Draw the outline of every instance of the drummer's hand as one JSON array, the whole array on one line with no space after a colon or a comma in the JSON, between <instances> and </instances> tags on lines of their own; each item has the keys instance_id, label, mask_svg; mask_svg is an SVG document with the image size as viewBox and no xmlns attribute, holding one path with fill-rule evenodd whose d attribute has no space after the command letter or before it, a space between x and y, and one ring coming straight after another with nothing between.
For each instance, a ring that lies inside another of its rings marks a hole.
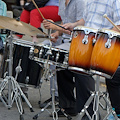
<instances>
[{"instance_id":1,"label":"drummer's hand","mask_svg":"<svg viewBox=\"0 0 120 120\"><path fill-rule=\"evenodd\" d=\"M69 29L68 30L64 30L65 33L70 34L71 34L71 32L75 26L74 23L67 23L62 25L65 29Z\"/></svg>"},{"instance_id":2,"label":"drummer's hand","mask_svg":"<svg viewBox=\"0 0 120 120\"><path fill-rule=\"evenodd\" d=\"M45 28L46 29L53 29L54 30L55 29L55 25L49 22L49 21L54 22L53 20L49 19L48 20L50 21L44 20L43 21L43 25Z\"/></svg>"},{"instance_id":3,"label":"drummer's hand","mask_svg":"<svg viewBox=\"0 0 120 120\"><path fill-rule=\"evenodd\" d=\"M56 32L51 34L51 38L52 37L50 40L55 43L57 41L59 34L59 32L57 30Z\"/></svg>"}]
</instances>

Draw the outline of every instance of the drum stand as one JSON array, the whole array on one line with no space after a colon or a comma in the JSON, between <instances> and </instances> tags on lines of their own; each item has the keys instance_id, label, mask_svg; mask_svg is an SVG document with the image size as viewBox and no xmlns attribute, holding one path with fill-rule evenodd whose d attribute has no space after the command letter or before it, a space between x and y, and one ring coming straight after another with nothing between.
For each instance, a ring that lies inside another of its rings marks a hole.
<instances>
[{"instance_id":1,"label":"drum stand","mask_svg":"<svg viewBox=\"0 0 120 120\"><path fill-rule=\"evenodd\" d=\"M100 99L102 96L105 101L108 107L107 113L108 112L106 116L105 116L103 120L107 120L107 117L112 113L114 116L116 120L118 119L117 114L116 116L115 110L114 112L111 106L110 102L106 96L106 95L99 91L100 80L100 76L97 75L96 78L96 90L94 92L93 91L91 95L85 104L83 109L81 111L78 117L77 116L77 120L81 120L84 115L86 115L89 119L90 120L99 120L100 119L99 116L100 118L99 109L99 105L101 105L100 100ZM93 112L94 112L92 116L92 118L90 115L88 111L87 110L89 106L93 101Z\"/></svg>"},{"instance_id":2,"label":"drum stand","mask_svg":"<svg viewBox=\"0 0 120 120\"><path fill-rule=\"evenodd\" d=\"M21 65L20 67L21 59L19 62L18 66L16 68L16 74L15 78L13 77L12 76L12 64L13 60L12 55L12 39L13 41L12 32L11 34L8 38L9 44L9 59L6 61L9 62L8 66L9 64L8 70L9 75L8 77L6 73L4 80L1 82L0 87L0 98L4 105L9 109L13 106L12 105L14 102L15 101L19 112L20 114L20 120L24 120L23 115L23 111L24 113L22 106L21 100L21 96L23 97L30 108L30 111L33 112L33 109L30 103L27 98L24 94L16 80L17 80L17 75L18 77L19 72L21 72ZM4 91L6 88L7 86L8 88L7 98L6 95L5 97Z\"/></svg>"},{"instance_id":3,"label":"drum stand","mask_svg":"<svg viewBox=\"0 0 120 120\"><path fill-rule=\"evenodd\" d=\"M48 79L48 80L53 77L52 86L52 101L47 104L44 108L42 108L40 112L33 117L33 119L37 119L40 115L42 113L46 110L51 114L51 112L47 110L48 106L51 105L52 105L52 112L53 120L58 120L58 116L57 112L55 108L55 91L54 84L55 78L54 80L57 71L60 71L62 69L56 69L56 68L55 66L55 70L52 70L50 71L49 65L50 67L49 62L49 58L51 54L52 56L51 47L52 45L50 41L50 50L47 51L47 56L48 54L47 59L47 60L45 64L44 63L45 69L42 79L41 77L41 81L44 80ZM64 109L60 108L61 112L62 110L63 116L64 114L66 118L67 116L68 120L71 120L71 117L64 112ZM57 57L56 59L58 59Z\"/></svg>"},{"instance_id":4,"label":"drum stand","mask_svg":"<svg viewBox=\"0 0 120 120\"><path fill-rule=\"evenodd\" d=\"M49 74L50 72L48 66L50 65L47 65L45 69L45 71L42 78L41 79L43 80L48 78L48 75L50 80L51 77L53 77L52 88L52 102L50 102L43 108L42 108L40 112L33 117L33 119L37 119L40 115L40 114L46 110L50 113L51 112L47 110L48 106L51 105L52 105L52 109L53 113L52 111L53 119L54 120L58 120L58 117L57 112L55 108L55 95L54 82L55 79L54 79L56 72L56 70L51 70L51 72L50 77Z\"/></svg>"}]
</instances>

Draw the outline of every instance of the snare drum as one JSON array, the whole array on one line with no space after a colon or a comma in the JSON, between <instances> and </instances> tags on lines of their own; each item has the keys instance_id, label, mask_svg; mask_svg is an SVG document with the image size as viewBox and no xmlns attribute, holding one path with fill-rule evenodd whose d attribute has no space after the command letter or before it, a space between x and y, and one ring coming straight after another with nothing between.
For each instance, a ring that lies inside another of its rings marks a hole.
<instances>
[{"instance_id":1,"label":"snare drum","mask_svg":"<svg viewBox=\"0 0 120 120\"><path fill-rule=\"evenodd\" d=\"M21 65L20 65L22 69L22 70L18 75L17 82L19 82L19 83L28 85L37 86L39 85L39 83L41 76L41 67L34 61L29 59L29 53L31 46L29 45L24 44L15 42L12 44L14 45L13 50L13 76L17 75L16 74L15 69L16 68L18 64L20 59L21 59Z\"/></svg>"},{"instance_id":2,"label":"snare drum","mask_svg":"<svg viewBox=\"0 0 120 120\"><path fill-rule=\"evenodd\" d=\"M113 76L119 65L120 61L120 33L110 30L104 29L103 29L99 31L98 34L97 40L93 49L92 55L91 58L91 69L92 69L91 71L96 74L109 78Z\"/></svg>"},{"instance_id":3,"label":"snare drum","mask_svg":"<svg viewBox=\"0 0 120 120\"><path fill-rule=\"evenodd\" d=\"M48 64L53 65L57 65L55 66L66 68L68 65L68 51L52 47L51 47L47 45L35 45L33 50L31 47L30 58L31 59L35 61L43 63L43 64L48 62Z\"/></svg>"},{"instance_id":4,"label":"snare drum","mask_svg":"<svg viewBox=\"0 0 120 120\"><path fill-rule=\"evenodd\" d=\"M69 65L69 69L72 70L79 72L83 72L88 73L88 72L90 68L90 61L93 48L93 44L95 40L95 36L97 31L96 29L89 28L87 27L79 26L75 28L74 27L72 38L72 40L69 53L69 59L68 61Z\"/></svg>"}]
</instances>

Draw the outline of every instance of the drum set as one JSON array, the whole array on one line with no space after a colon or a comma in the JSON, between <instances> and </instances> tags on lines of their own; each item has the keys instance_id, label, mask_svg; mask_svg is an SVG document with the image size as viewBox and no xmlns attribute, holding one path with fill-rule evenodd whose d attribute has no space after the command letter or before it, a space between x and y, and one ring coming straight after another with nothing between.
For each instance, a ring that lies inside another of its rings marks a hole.
<instances>
[{"instance_id":1,"label":"drum set","mask_svg":"<svg viewBox=\"0 0 120 120\"><path fill-rule=\"evenodd\" d=\"M43 69L48 69L50 68L45 66L54 65L59 68L64 69L68 69L74 72L87 75L97 75L96 84L96 91L91 94L90 98L89 98L80 114L80 120L84 115L85 113L88 114L87 110L88 107L94 99L94 113L92 118L88 115L90 120L98 120L99 115L98 111L99 101L100 96L104 96L99 90L100 76L107 78L112 78L116 71L120 63L120 55L119 57L120 49L120 33L111 30L105 29L98 30L91 28L82 26L78 26L74 28L72 35L72 39L69 51L64 50L53 47L52 46L44 45L13 38L14 31L18 33L24 34L32 36L37 36L37 34L42 34L40 35L48 36L48 35L33 27L29 25L11 18L0 16L0 24L3 28L11 30L10 34L7 38L8 50L9 56L7 60L8 64L8 74L5 74L3 79L0 85L0 100L4 103L6 107L11 108L14 101L15 101L19 111L20 115L20 120L23 120L23 111L21 103L21 96L23 97L30 108L31 111L33 111L32 106L22 91L18 83L25 85L39 86L41 77L40 71L42 67L46 67ZM109 114L115 112L111 108L111 106L107 100L106 100L109 107L110 111L103 120L105 120ZM7 99L4 95L4 90L8 85L8 96ZM114 114L116 119L118 117ZM50 75L54 75L55 72ZM56 120L57 118L52 118ZM5 73L7 72L4 70ZM54 98L54 93L53 96Z\"/></svg>"}]
</instances>

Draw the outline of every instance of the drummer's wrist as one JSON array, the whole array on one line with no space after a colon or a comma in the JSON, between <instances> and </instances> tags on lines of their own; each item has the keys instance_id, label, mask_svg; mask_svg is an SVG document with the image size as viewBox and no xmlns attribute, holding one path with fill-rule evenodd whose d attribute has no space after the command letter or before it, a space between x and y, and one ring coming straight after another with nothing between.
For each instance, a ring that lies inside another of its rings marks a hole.
<instances>
[{"instance_id":1,"label":"drummer's wrist","mask_svg":"<svg viewBox=\"0 0 120 120\"><path fill-rule=\"evenodd\" d=\"M59 31L56 31L56 34L58 34L58 36L62 36L63 33Z\"/></svg>"}]
</instances>

